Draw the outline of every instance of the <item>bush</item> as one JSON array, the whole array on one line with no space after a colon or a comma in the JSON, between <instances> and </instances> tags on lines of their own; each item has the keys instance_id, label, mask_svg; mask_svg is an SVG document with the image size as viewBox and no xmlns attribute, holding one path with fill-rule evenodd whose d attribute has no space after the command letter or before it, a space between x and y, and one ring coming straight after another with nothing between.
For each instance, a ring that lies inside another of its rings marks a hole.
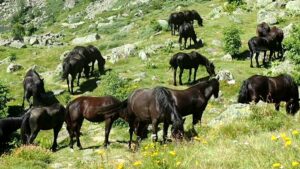
<instances>
[{"instance_id":1,"label":"bush","mask_svg":"<svg viewBox=\"0 0 300 169\"><path fill-rule=\"evenodd\" d=\"M6 112L5 109L6 111L5 107L6 109L6 104L8 101L8 96L7 98L8 91L7 87L4 86L0 80L0 117L4 117L6 116Z\"/></svg>"},{"instance_id":2,"label":"bush","mask_svg":"<svg viewBox=\"0 0 300 169\"><path fill-rule=\"evenodd\" d=\"M240 30L235 26L229 26L231 27L226 27L223 32L224 36L223 37L223 42L224 46L223 48L225 52L231 54L231 55L235 55L239 54L239 49L241 46Z\"/></svg>"},{"instance_id":3,"label":"bush","mask_svg":"<svg viewBox=\"0 0 300 169\"><path fill-rule=\"evenodd\" d=\"M243 4L243 1L241 0L228 0L226 1L230 4L240 5Z\"/></svg>"},{"instance_id":4,"label":"bush","mask_svg":"<svg viewBox=\"0 0 300 169\"><path fill-rule=\"evenodd\" d=\"M37 31L37 30L36 26L35 28L33 24L29 24L26 28L26 32L24 33L28 36L31 36L33 33Z\"/></svg>"},{"instance_id":5,"label":"bush","mask_svg":"<svg viewBox=\"0 0 300 169\"><path fill-rule=\"evenodd\" d=\"M284 57L289 58L295 66L295 70L293 74L293 75L297 83L300 84L300 65L299 67L300 61L300 24L296 26L295 26L290 34L290 35L288 38L284 39L283 44L286 50L284 54Z\"/></svg>"},{"instance_id":6,"label":"bush","mask_svg":"<svg viewBox=\"0 0 300 169\"><path fill-rule=\"evenodd\" d=\"M12 31L12 35L14 39L17 39L21 40L25 34L25 30L24 28L21 24L17 23L13 25Z\"/></svg>"}]
</instances>

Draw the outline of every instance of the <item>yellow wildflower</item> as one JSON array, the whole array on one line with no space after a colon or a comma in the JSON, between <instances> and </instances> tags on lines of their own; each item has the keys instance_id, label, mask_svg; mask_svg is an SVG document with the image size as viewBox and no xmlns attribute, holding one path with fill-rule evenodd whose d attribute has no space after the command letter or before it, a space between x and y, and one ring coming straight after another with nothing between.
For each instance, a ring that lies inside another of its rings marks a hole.
<instances>
[{"instance_id":1,"label":"yellow wildflower","mask_svg":"<svg viewBox=\"0 0 300 169\"><path fill-rule=\"evenodd\" d=\"M181 164L181 162L179 161L176 162L176 167L180 166Z\"/></svg>"},{"instance_id":2,"label":"yellow wildflower","mask_svg":"<svg viewBox=\"0 0 300 169\"><path fill-rule=\"evenodd\" d=\"M275 163L271 166L273 166L273 168L280 168L281 167L281 163Z\"/></svg>"},{"instance_id":3,"label":"yellow wildflower","mask_svg":"<svg viewBox=\"0 0 300 169\"><path fill-rule=\"evenodd\" d=\"M151 156L151 157L155 157L158 156L158 152L156 151L152 153Z\"/></svg>"},{"instance_id":4,"label":"yellow wildflower","mask_svg":"<svg viewBox=\"0 0 300 169\"><path fill-rule=\"evenodd\" d=\"M285 139L287 137L285 133L282 133L280 134L281 138Z\"/></svg>"},{"instance_id":5,"label":"yellow wildflower","mask_svg":"<svg viewBox=\"0 0 300 169\"><path fill-rule=\"evenodd\" d=\"M299 162L295 161L293 161L292 164L293 167L298 167L299 166Z\"/></svg>"},{"instance_id":6,"label":"yellow wildflower","mask_svg":"<svg viewBox=\"0 0 300 169\"><path fill-rule=\"evenodd\" d=\"M117 169L124 169L124 163L122 162L117 165Z\"/></svg>"},{"instance_id":7,"label":"yellow wildflower","mask_svg":"<svg viewBox=\"0 0 300 169\"><path fill-rule=\"evenodd\" d=\"M142 165L142 162L140 161L135 161L133 164L133 166L137 167Z\"/></svg>"},{"instance_id":8,"label":"yellow wildflower","mask_svg":"<svg viewBox=\"0 0 300 169\"><path fill-rule=\"evenodd\" d=\"M287 147L291 145L292 143L292 141L290 140L285 142L285 147Z\"/></svg>"},{"instance_id":9,"label":"yellow wildflower","mask_svg":"<svg viewBox=\"0 0 300 169\"><path fill-rule=\"evenodd\" d=\"M277 137L273 135L271 137L272 142L273 141L277 141Z\"/></svg>"},{"instance_id":10,"label":"yellow wildflower","mask_svg":"<svg viewBox=\"0 0 300 169\"><path fill-rule=\"evenodd\" d=\"M170 151L169 154L173 156L176 156L176 152L174 151Z\"/></svg>"},{"instance_id":11,"label":"yellow wildflower","mask_svg":"<svg viewBox=\"0 0 300 169\"><path fill-rule=\"evenodd\" d=\"M298 136L299 135L299 131L295 130L293 130L292 133L294 136Z\"/></svg>"},{"instance_id":12,"label":"yellow wildflower","mask_svg":"<svg viewBox=\"0 0 300 169\"><path fill-rule=\"evenodd\" d=\"M97 153L101 156L103 156L105 153L105 151L100 149Z\"/></svg>"}]
</instances>

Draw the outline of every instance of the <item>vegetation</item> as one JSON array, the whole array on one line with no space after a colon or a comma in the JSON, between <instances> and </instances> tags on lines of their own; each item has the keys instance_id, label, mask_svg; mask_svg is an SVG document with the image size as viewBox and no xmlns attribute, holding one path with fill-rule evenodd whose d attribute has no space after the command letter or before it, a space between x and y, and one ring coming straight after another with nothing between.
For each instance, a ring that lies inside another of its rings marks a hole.
<instances>
[{"instance_id":1,"label":"vegetation","mask_svg":"<svg viewBox=\"0 0 300 169\"><path fill-rule=\"evenodd\" d=\"M228 26L230 27L226 27L223 32L223 33L224 51L232 55L236 55L239 54L239 50L242 44L241 41L240 35L240 31L238 27L234 26Z\"/></svg>"},{"instance_id":2,"label":"vegetation","mask_svg":"<svg viewBox=\"0 0 300 169\"><path fill-rule=\"evenodd\" d=\"M8 91L7 87L6 87L2 84L4 83L0 81L0 117L5 117L6 113L5 112L6 104L8 101Z\"/></svg>"}]
</instances>

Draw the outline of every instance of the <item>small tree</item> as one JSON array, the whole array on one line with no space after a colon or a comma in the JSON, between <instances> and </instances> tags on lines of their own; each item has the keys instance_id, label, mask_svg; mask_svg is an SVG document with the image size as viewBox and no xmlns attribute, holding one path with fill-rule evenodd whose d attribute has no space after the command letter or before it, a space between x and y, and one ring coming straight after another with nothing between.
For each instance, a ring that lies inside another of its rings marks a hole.
<instances>
[{"instance_id":1,"label":"small tree","mask_svg":"<svg viewBox=\"0 0 300 169\"><path fill-rule=\"evenodd\" d=\"M229 26L231 27L226 27L223 32L223 42L224 46L223 48L225 52L231 54L231 55L235 55L239 54L239 49L241 46L240 30L235 26Z\"/></svg>"},{"instance_id":2,"label":"small tree","mask_svg":"<svg viewBox=\"0 0 300 169\"><path fill-rule=\"evenodd\" d=\"M20 39L18 40L22 39L25 34L25 30L23 26L21 24L17 23L13 25L12 31L12 35L14 39Z\"/></svg>"}]
</instances>

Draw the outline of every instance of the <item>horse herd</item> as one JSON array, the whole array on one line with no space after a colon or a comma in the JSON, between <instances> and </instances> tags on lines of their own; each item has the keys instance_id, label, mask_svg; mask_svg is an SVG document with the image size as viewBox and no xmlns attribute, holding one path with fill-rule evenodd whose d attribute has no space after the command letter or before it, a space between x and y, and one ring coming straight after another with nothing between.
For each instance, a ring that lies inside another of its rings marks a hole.
<instances>
[{"instance_id":1,"label":"horse herd","mask_svg":"<svg viewBox=\"0 0 300 169\"><path fill-rule=\"evenodd\" d=\"M25 98L29 103L29 108L23 116L0 119L0 140L1 144L6 143L9 135L20 127L21 129L21 139L24 144L32 144L40 130L48 130L53 129L54 133L54 137L53 144L51 148L54 152L57 148L57 136L65 121L70 140L69 147L73 148L75 136L77 145L81 150L82 146L80 140L80 130L84 119L93 122L101 122L105 121L105 133L104 146L106 147L109 143L109 135L113 122L119 118L121 118L129 124L129 148L131 148L133 133L136 133L138 141L147 137L149 123L152 125L152 139L157 142L158 138L157 133L159 123L163 123L163 142L167 140L169 125L172 125L171 130L171 134L174 139L183 139L184 135L184 116L192 115L193 121L193 126L200 122L204 111L212 94L216 99L219 94L219 82L216 76L214 64L204 56L195 51L188 53L181 52L177 53L170 58L169 65L174 71L174 85L177 85L176 80L176 73L178 68L180 69L179 78L179 84L182 85L182 75L184 69L189 69L189 77L188 82L191 82L192 69L194 69L193 85L183 90L177 90L165 87L159 86L152 88L144 88L138 89L129 94L127 99L121 101L113 96L92 97L88 96L80 96L68 103L65 108L56 98L50 101L44 88L44 81L34 69L29 69L24 78L23 85L24 91L23 106ZM260 100L270 103L275 103L275 109L279 110L280 101L286 102L286 113L294 115L299 109L299 98L298 87L290 75L282 75L275 77L271 77L254 75L243 82L237 99L239 103L249 103L253 101L256 103ZM77 84L79 87L79 81L82 71L87 79L94 74L94 67L95 61L97 61L99 72L104 73L105 61L100 52L96 47L90 45L86 47L82 46L76 46L64 59L62 65L62 80L67 79L68 91L73 94L73 83L77 76ZM270 59L276 50L282 58L282 45L283 33L276 27L271 29L266 23L258 24L257 31L258 37L251 38L248 43L251 55L259 53L261 51L265 52L270 49ZM202 18L195 10L180 12L170 14L169 23L171 27L172 35L174 35L176 30L179 31L179 35L184 37L186 42L185 34L180 31L185 30L186 25L193 27L193 20L197 20L199 25L202 26ZM199 65L205 66L209 76L208 78L196 83L196 75ZM193 39L194 37L190 35L186 37ZM71 77L71 84L69 80L69 74ZM29 97L33 97L32 102Z\"/></svg>"}]
</instances>

